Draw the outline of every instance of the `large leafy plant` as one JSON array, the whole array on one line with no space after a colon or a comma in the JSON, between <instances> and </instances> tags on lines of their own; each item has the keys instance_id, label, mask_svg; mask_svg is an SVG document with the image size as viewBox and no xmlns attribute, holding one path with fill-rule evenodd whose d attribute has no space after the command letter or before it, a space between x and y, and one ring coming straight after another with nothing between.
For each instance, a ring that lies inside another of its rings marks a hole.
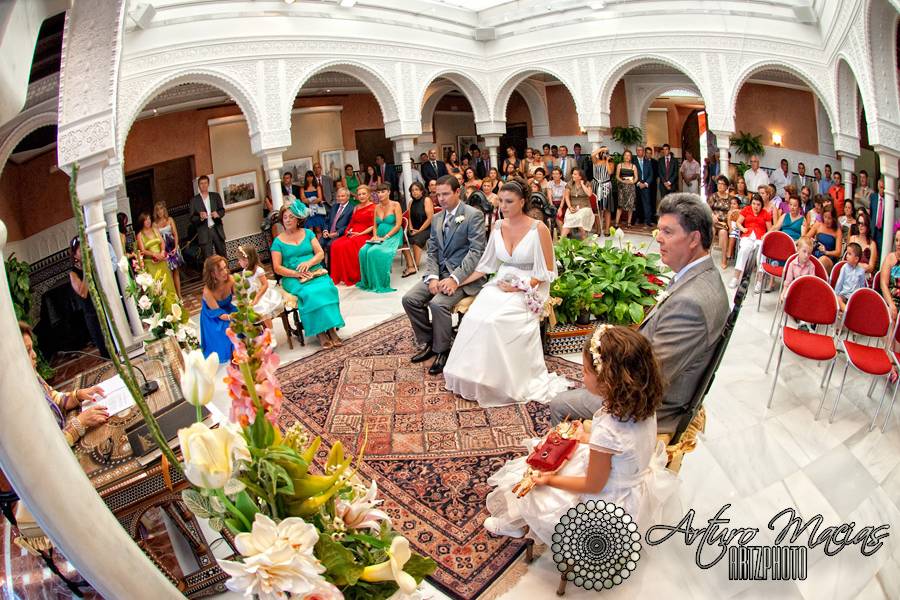
<instances>
[{"instance_id":1,"label":"large leafy plant","mask_svg":"<svg viewBox=\"0 0 900 600\"><path fill-rule=\"evenodd\" d=\"M612 138L627 147L635 146L637 144L641 143L643 139L643 133L640 127L629 126L631 127L613 127L611 134Z\"/></svg>"},{"instance_id":2,"label":"large leafy plant","mask_svg":"<svg viewBox=\"0 0 900 600\"><path fill-rule=\"evenodd\" d=\"M555 245L555 253L559 266L560 274L551 287L551 296L560 298L561 304L555 309L558 321L563 324L574 322L582 311L587 311L601 320L613 324L626 325L641 323L646 311L656 303L656 296L663 289L664 283L659 277L662 272L658 254L646 254L626 243L621 243L621 234L616 234L617 242L609 238L603 246L576 239L562 239Z\"/></svg>"},{"instance_id":3,"label":"large leafy plant","mask_svg":"<svg viewBox=\"0 0 900 600\"><path fill-rule=\"evenodd\" d=\"M6 261L6 272L10 294L13 302L16 318L29 324L33 324L31 319L32 297L30 287L30 264L16 258L12 252ZM38 339L33 339L37 356L37 370L40 376L46 380L52 378L54 372L36 344Z\"/></svg>"},{"instance_id":4,"label":"large leafy plant","mask_svg":"<svg viewBox=\"0 0 900 600\"><path fill-rule=\"evenodd\" d=\"M762 135L754 135L748 132L739 131L738 135L731 137L730 140L731 145L735 146L737 153L749 157L755 154L761 156L766 152L762 140Z\"/></svg>"}]
</instances>

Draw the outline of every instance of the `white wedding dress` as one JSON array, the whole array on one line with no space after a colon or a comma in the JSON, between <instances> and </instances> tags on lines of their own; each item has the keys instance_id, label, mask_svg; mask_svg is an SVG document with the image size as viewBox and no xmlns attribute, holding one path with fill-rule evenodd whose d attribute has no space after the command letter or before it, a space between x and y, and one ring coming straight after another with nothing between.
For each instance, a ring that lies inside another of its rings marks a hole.
<instances>
[{"instance_id":1,"label":"white wedding dress","mask_svg":"<svg viewBox=\"0 0 900 600\"><path fill-rule=\"evenodd\" d=\"M502 237L502 220L496 222L482 258L475 270L487 274L496 273L495 277L483 287L462 320L443 372L447 389L482 406L497 406L532 401L546 403L572 384L565 378L547 371L539 331L540 317L527 307L525 292L505 292L498 287L498 281L505 277L516 276L528 282L533 278L539 280L538 292L541 305L548 299L550 284L557 276L555 261L552 272L547 269L536 221L509 255Z\"/></svg>"}]
</instances>

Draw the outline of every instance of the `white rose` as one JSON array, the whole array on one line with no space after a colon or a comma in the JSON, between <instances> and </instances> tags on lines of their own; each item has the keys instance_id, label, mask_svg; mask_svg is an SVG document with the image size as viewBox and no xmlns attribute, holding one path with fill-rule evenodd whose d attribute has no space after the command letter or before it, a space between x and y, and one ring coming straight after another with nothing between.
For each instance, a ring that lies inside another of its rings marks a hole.
<instances>
[{"instance_id":1,"label":"white rose","mask_svg":"<svg viewBox=\"0 0 900 600\"><path fill-rule=\"evenodd\" d=\"M454 221L456 224L460 224L464 222L465 221L465 217L464 215L460 215L455 218Z\"/></svg>"}]
</instances>

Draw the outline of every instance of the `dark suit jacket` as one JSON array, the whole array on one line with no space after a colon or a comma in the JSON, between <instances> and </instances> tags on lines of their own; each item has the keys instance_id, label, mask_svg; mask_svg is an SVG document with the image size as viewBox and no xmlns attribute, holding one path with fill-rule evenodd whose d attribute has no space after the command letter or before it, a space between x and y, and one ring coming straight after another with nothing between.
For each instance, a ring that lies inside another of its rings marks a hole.
<instances>
[{"instance_id":1,"label":"dark suit jacket","mask_svg":"<svg viewBox=\"0 0 900 600\"><path fill-rule=\"evenodd\" d=\"M191 221L197 228L199 241L203 243L207 242L205 236L208 231L205 220L201 219L200 212L205 212L206 208L200 194L196 194L190 201ZM225 238L222 217L224 214L224 204L220 195L217 192L209 191L210 209L211 212L217 212L220 218L214 219L214 228L224 240Z\"/></svg>"},{"instance_id":2,"label":"dark suit jacket","mask_svg":"<svg viewBox=\"0 0 900 600\"><path fill-rule=\"evenodd\" d=\"M638 182L647 183L651 185L647 188L648 192L653 186L655 178L653 164L653 160L645 157L640 159L635 158L635 163L638 169L639 175Z\"/></svg>"},{"instance_id":3,"label":"dark suit jacket","mask_svg":"<svg viewBox=\"0 0 900 600\"><path fill-rule=\"evenodd\" d=\"M489 170L488 159L482 157L474 161L474 166L477 178L482 179L486 176Z\"/></svg>"},{"instance_id":4,"label":"dark suit jacket","mask_svg":"<svg viewBox=\"0 0 900 600\"><path fill-rule=\"evenodd\" d=\"M347 203L339 219L335 220L341 205L339 203L335 203L330 209L327 217L328 231L334 230L338 235L344 235L346 229L351 219L353 212L353 207Z\"/></svg>"},{"instance_id":5,"label":"dark suit jacket","mask_svg":"<svg viewBox=\"0 0 900 600\"><path fill-rule=\"evenodd\" d=\"M447 175L448 171L446 165L443 161L437 160L436 162L437 168L435 169L431 162L427 161L421 164L420 171L426 187L431 180L436 180L442 176Z\"/></svg>"},{"instance_id":6,"label":"dark suit jacket","mask_svg":"<svg viewBox=\"0 0 900 600\"><path fill-rule=\"evenodd\" d=\"M666 385L662 404L657 411L658 431L662 433L673 433L680 418L688 408L696 390L699 381L709 363L729 313L729 302L719 272L709 256L705 261L693 267L677 282L669 286L667 296L655 306L640 327L640 332L649 340L660 365Z\"/></svg>"},{"instance_id":7,"label":"dark suit jacket","mask_svg":"<svg viewBox=\"0 0 900 600\"><path fill-rule=\"evenodd\" d=\"M593 177L593 163L590 155L583 153L577 157L573 154L569 155L576 160L576 167L582 170L585 180L591 180Z\"/></svg>"},{"instance_id":8,"label":"dark suit jacket","mask_svg":"<svg viewBox=\"0 0 900 600\"><path fill-rule=\"evenodd\" d=\"M399 192L399 177L394 164L389 163L385 163L384 168L384 175L383 179L384 183L390 185L392 194ZM376 164L376 170L380 169Z\"/></svg>"},{"instance_id":9,"label":"dark suit jacket","mask_svg":"<svg viewBox=\"0 0 900 600\"><path fill-rule=\"evenodd\" d=\"M303 198L303 195L299 186L293 184L290 186L290 190L282 183L280 187L282 192L283 198L286 198L290 193L296 198Z\"/></svg>"},{"instance_id":10,"label":"dark suit jacket","mask_svg":"<svg viewBox=\"0 0 900 600\"><path fill-rule=\"evenodd\" d=\"M677 191L678 187L677 183L679 172L678 160L670 154L669 168L666 172L665 158L661 156L658 160L658 172L660 192L664 194ZM667 190L663 185L667 181L672 184L671 189Z\"/></svg>"}]
</instances>

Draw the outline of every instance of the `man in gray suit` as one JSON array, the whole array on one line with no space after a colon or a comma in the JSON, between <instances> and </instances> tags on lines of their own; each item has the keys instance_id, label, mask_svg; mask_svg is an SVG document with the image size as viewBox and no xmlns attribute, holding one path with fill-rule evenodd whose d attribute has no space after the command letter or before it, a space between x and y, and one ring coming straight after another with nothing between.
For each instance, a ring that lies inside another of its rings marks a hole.
<instances>
[{"instance_id":1,"label":"man in gray suit","mask_svg":"<svg viewBox=\"0 0 900 600\"><path fill-rule=\"evenodd\" d=\"M416 363L436 357L428 372L433 375L441 374L450 351L452 334L451 310L463 297L476 295L484 284L484 277L463 287L458 286L474 271L487 244L483 212L460 201L460 184L453 175L444 175L437 180L436 193L443 210L434 216L427 248L427 258L423 271L423 281L417 284L404 295L402 304L411 322L417 341L423 347L410 361Z\"/></svg>"},{"instance_id":2,"label":"man in gray suit","mask_svg":"<svg viewBox=\"0 0 900 600\"><path fill-rule=\"evenodd\" d=\"M313 171L318 185L322 188L325 202L330 208L333 204L334 188L334 182L331 176L327 174L323 174L321 163L317 162L313 166Z\"/></svg>"},{"instance_id":3,"label":"man in gray suit","mask_svg":"<svg viewBox=\"0 0 900 600\"><path fill-rule=\"evenodd\" d=\"M723 330L729 311L728 299L718 271L710 255L713 232L713 219L710 207L695 194L671 193L659 205L658 240L662 260L675 274L662 300L657 303L640 326L640 332L650 341L667 385L662 404L657 412L658 433L673 433L680 419L687 411L701 377L707 367ZM572 390L561 394L550 402L553 421L558 422L568 417L575 419L589 419L602 405L603 399L583 390Z\"/></svg>"}]
</instances>

